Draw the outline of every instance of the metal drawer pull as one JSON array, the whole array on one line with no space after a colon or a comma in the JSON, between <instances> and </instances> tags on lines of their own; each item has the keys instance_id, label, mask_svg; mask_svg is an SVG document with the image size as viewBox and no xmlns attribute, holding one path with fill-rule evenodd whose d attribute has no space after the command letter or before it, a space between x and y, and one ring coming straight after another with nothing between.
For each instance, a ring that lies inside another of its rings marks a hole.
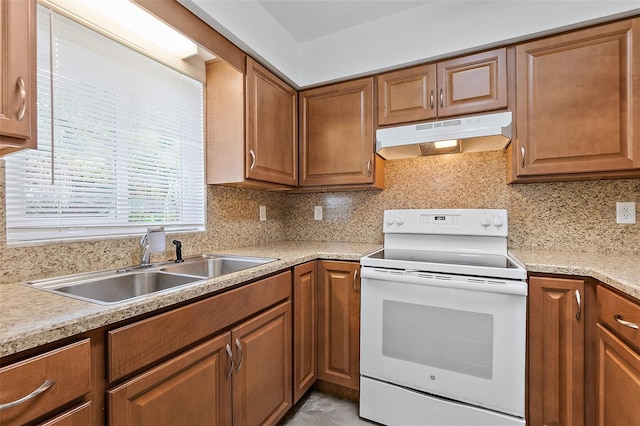
<instances>
[{"instance_id":1,"label":"metal drawer pull","mask_svg":"<svg viewBox=\"0 0 640 426\"><path fill-rule=\"evenodd\" d=\"M354 291L357 292L357 281L358 269L354 270L353 285Z\"/></svg>"},{"instance_id":2,"label":"metal drawer pull","mask_svg":"<svg viewBox=\"0 0 640 426\"><path fill-rule=\"evenodd\" d=\"M443 100L444 102L443 90L444 89L440 89L440 107L444 107Z\"/></svg>"},{"instance_id":3,"label":"metal drawer pull","mask_svg":"<svg viewBox=\"0 0 640 426\"><path fill-rule=\"evenodd\" d=\"M253 150L250 150L249 153L252 159L252 160L250 167L251 172L254 168L256 163L256 158L255 154Z\"/></svg>"},{"instance_id":4,"label":"metal drawer pull","mask_svg":"<svg viewBox=\"0 0 640 426\"><path fill-rule=\"evenodd\" d=\"M17 114L17 119L20 123L22 121L25 115L26 109L26 89L24 81L21 77L18 77L16 83L20 92L21 100L21 104Z\"/></svg>"},{"instance_id":5,"label":"metal drawer pull","mask_svg":"<svg viewBox=\"0 0 640 426\"><path fill-rule=\"evenodd\" d=\"M525 147L523 146L521 146L521 168L524 168L525 166Z\"/></svg>"},{"instance_id":6,"label":"metal drawer pull","mask_svg":"<svg viewBox=\"0 0 640 426\"><path fill-rule=\"evenodd\" d=\"M577 304L577 307L576 320L579 320L581 315L581 298L579 290L575 290L575 296Z\"/></svg>"},{"instance_id":7,"label":"metal drawer pull","mask_svg":"<svg viewBox=\"0 0 640 426\"><path fill-rule=\"evenodd\" d=\"M36 389L27 395L15 401L3 404L0 404L0 410L8 409L26 402L32 399L41 394L50 388L55 382L55 380L47 380Z\"/></svg>"},{"instance_id":8,"label":"metal drawer pull","mask_svg":"<svg viewBox=\"0 0 640 426\"><path fill-rule=\"evenodd\" d=\"M229 378L233 372L234 364L233 356L231 348L229 344L226 344L226 351L229 357L230 363L230 367L226 375L226 378Z\"/></svg>"},{"instance_id":9,"label":"metal drawer pull","mask_svg":"<svg viewBox=\"0 0 640 426\"><path fill-rule=\"evenodd\" d=\"M242 347L241 343L237 337L235 341L236 346L239 351L240 355L240 359L236 369L236 371L239 371L243 362L243 356Z\"/></svg>"},{"instance_id":10,"label":"metal drawer pull","mask_svg":"<svg viewBox=\"0 0 640 426\"><path fill-rule=\"evenodd\" d=\"M430 108L433 109L434 109L434 92L435 91L431 90L430 95Z\"/></svg>"},{"instance_id":11,"label":"metal drawer pull","mask_svg":"<svg viewBox=\"0 0 640 426\"><path fill-rule=\"evenodd\" d=\"M614 319L620 324L631 328L634 329L639 329L639 326L636 324L632 322L627 321L622 319L622 317L620 314L616 314L615 316L614 314Z\"/></svg>"},{"instance_id":12,"label":"metal drawer pull","mask_svg":"<svg viewBox=\"0 0 640 426\"><path fill-rule=\"evenodd\" d=\"M370 158L367 164L367 174L369 178L371 175L372 169L371 171L371 166L372 162Z\"/></svg>"}]
</instances>

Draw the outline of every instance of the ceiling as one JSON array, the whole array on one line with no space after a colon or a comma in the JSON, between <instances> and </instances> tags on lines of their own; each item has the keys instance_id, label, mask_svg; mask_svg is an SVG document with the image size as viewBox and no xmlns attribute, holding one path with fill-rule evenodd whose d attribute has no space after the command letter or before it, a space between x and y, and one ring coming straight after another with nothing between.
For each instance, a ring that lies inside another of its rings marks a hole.
<instances>
[{"instance_id":1,"label":"ceiling","mask_svg":"<svg viewBox=\"0 0 640 426\"><path fill-rule=\"evenodd\" d=\"M390 15L434 2L425 0L399 0L395 1L367 0L257 0L297 42L305 42L385 17Z\"/></svg>"},{"instance_id":2,"label":"ceiling","mask_svg":"<svg viewBox=\"0 0 640 426\"><path fill-rule=\"evenodd\" d=\"M633 15L640 15L640 1L636 0L177 0L216 30L294 87L306 88L399 68L506 45L541 36Z\"/></svg>"}]
</instances>

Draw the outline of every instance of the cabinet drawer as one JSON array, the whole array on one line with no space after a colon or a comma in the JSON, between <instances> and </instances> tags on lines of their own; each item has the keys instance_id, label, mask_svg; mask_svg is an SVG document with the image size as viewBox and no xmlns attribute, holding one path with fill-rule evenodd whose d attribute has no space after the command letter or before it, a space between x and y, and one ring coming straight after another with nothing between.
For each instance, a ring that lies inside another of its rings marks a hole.
<instances>
[{"instance_id":1,"label":"cabinet drawer","mask_svg":"<svg viewBox=\"0 0 640 426\"><path fill-rule=\"evenodd\" d=\"M598 313L599 321L605 324L619 336L625 340L637 350L640 350L640 329L633 326L640 327L640 305L628 300L599 285L597 289Z\"/></svg>"},{"instance_id":2,"label":"cabinet drawer","mask_svg":"<svg viewBox=\"0 0 640 426\"><path fill-rule=\"evenodd\" d=\"M23 424L54 410L90 392L91 386L91 360L89 339L87 339L5 367L0 370L0 403L5 404L18 400L33 392L49 380L54 382L51 386L38 395L19 405L0 411L0 424L5 426Z\"/></svg>"},{"instance_id":3,"label":"cabinet drawer","mask_svg":"<svg viewBox=\"0 0 640 426\"><path fill-rule=\"evenodd\" d=\"M211 335L255 313L291 296L291 273L288 271L192 304L108 332L108 381L112 382L139 370Z\"/></svg>"},{"instance_id":4,"label":"cabinet drawer","mask_svg":"<svg viewBox=\"0 0 640 426\"><path fill-rule=\"evenodd\" d=\"M52 419L41 425L42 426L89 426L92 424L91 417L91 403L87 402L60 415Z\"/></svg>"}]
</instances>

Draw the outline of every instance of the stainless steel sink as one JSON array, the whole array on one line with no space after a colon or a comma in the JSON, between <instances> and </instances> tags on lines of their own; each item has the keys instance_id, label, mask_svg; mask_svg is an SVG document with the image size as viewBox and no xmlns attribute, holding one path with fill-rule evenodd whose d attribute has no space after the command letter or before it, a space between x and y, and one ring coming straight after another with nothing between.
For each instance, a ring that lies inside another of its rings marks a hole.
<instances>
[{"instance_id":1,"label":"stainless steel sink","mask_svg":"<svg viewBox=\"0 0 640 426\"><path fill-rule=\"evenodd\" d=\"M143 271L141 272L117 273L99 278L87 279L81 279L70 277L64 279L44 280L30 283L37 288L72 297L102 304L112 304L173 288L183 285L201 281L202 277L187 276L154 271Z\"/></svg>"},{"instance_id":2,"label":"stainless steel sink","mask_svg":"<svg viewBox=\"0 0 640 426\"><path fill-rule=\"evenodd\" d=\"M276 260L278 259L225 255L204 255L186 259L183 263L159 264L143 268L136 266L118 270L102 271L28 282L27 285L50 292L100 304L115 304L154 293L228 274Z\"/></svg>"},{"instance_id":3,"label":"stainless steel sink","mask_svg":"<svg viewBox=\"0 0 640 426\"><path fill-rule=\"evenodd\" d=\"M206 255L200 258L194 258L188 259L183 263L179 263L169 266L163 267L160 271L197 276L205 278L213 278L228 274L276 260L269 258L260 258L240 256L220 255Z\"/></svg>"}]
</instances>

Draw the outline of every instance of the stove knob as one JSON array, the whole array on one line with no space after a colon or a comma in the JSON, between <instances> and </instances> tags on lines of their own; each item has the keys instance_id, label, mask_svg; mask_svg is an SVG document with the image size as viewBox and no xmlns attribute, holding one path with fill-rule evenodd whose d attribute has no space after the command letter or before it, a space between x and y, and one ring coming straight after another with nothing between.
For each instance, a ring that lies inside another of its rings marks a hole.
<instances>
[{"instance_id":1,"label":"stove knob","mask_svg":"<svg viewBox=\"0 0 640 426\"><path fill-rule=\"evenodd\" d=\"M397 218L396 216L395 222L396 224L401 225L404 223L404 218L400 216L398 216Z\"/></svg>"},{"instance_id":2,"label":"stove knob","mask_svg":"<svg viewBox=\"0 0 640 426\"><path fill-rule=\"evenodd\" d=\"M498 228L502 227L504 224L503 220L500 216L496 216L493 221L494 226Z\"/></svg>"},{"instance_id":3,"label":"stove knob","mask_svg":"<svg viewBox=\"0 0 640 426\"><path fill-rule=\"evenodd\" d=\"M488 218L486 217L482 217L480 223L483 228L487 228L490 224L490 222Z\"/></svg>"},{"instance_id":4,"label":"stove knob","mask_svg":"<svg viewBox=\"0 0 640 426\"><path fill-rule=\"evenodd\" d=\"M387 225L393 225L394 221L394 218L390 215L388 216L387 216L385 220Z\"/></svg>"}]
</instances>

